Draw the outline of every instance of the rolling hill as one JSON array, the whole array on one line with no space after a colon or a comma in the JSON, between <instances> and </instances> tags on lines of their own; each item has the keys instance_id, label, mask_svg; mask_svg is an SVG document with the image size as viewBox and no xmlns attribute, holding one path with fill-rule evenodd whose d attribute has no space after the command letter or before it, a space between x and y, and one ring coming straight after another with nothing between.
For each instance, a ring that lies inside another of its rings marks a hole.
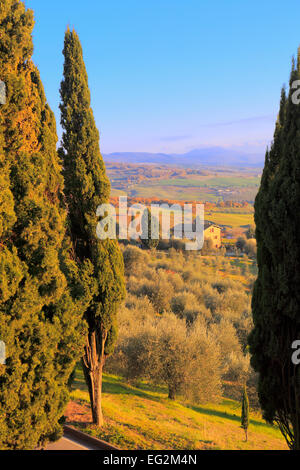
<instances>
[{"instance_id":1,"label":"rolling hill","mask_svg":"<svg viewBox=\"0 0 300 470\"><path fill-rule=\"evenodd\" d=\"M195 149L187 153L181 154L148 153L142 152L118 152L103 155L105 161L122 163L124 162L134 164L158 164L182 166L197 166L201 165L208 166L218 166L244 168L261 168L264 163L264 155L260 153L254 154L248 154L234 150L216 146L207 148Z\"/></svg>"}]
</instances>

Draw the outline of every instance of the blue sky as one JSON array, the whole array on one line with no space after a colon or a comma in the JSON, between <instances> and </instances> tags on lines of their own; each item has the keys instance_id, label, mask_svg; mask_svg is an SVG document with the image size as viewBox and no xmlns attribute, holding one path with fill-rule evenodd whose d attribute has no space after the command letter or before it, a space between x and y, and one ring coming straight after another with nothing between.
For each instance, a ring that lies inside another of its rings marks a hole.
<instances>
[{"instance_id":1,"label":"blue sky","mask_svg":"<svg viewBox=\"0 0 300 470\"><path fill-rule=\"evenodd\" d=\"M101 149L103 153L120 151L171 152L179 153L205 146L222 146L241 149L251 153L263 150L272 137L282 84L288 82L291 59L300 43L300 0L225 0L53 0L49 2L41 0L26 0L26 5L34 10L36 22L34 33L34 59L40 70L48 100L56 115L60 134L58 104L63 62L62 52L64 35L67 25L76 28L82 42L92 96L92 104L97 124L101 133Z\"/></svg>"}]
</instances>

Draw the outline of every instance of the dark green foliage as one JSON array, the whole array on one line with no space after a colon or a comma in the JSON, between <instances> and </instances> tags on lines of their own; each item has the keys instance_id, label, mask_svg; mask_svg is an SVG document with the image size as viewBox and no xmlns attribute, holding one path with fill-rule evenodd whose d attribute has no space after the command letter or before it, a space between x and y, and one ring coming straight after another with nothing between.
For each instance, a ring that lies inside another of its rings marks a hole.
<instances>
[{"instance_id":1,"label":"dark green foliage","mask_svg":"<svg viewBox=\"0 0 300 470\"><path fill-rule=\"evenodd\" d=\"M142 227L142 234L141 239L142 243L146 248L151 249L151 248L156 249L159 244L159 222L157 218L151 214L150 209L146 209L143 214L141 223Z\"/></svg>"},{"instance_id":2,"label":"dark green foliage","mask_svg":"<svg viewBox=\"0 0 300 470\"><path fill-rule=\"evenodd\" d=\"M82 288L88 295L89 301L85 316L89 332L87 339L83 361L85 374L90 393L94 423L102 424L101 395L102 371L106 356L113 351L117 328L116 321L117 309L125 294L123 257L117 242L113 240L98 240L96 234L97 221L96 212L99 205L108 202L110 193L110 184L105 171L105 167L99 148L99 137L90 103L90 94L81 45L77 33L68 29L65 36L64 51L64 78L61 85L61 123L64 130L62 144L59 152L63 162L65 183L65 195L69 210L69 222L74 254L79 268L83 266Z\"/></svg>"},{"instance_id":3,"label":"dark green foliage","mask_svg":"<svg viewBox=\"0 0 300 470\"><path fill-rule=\"evenodd\" d=\"M6 105L0 105L0 338L6 345L6 365L0 368L0 449L31 449L61 433L59 422L68 399L67 381L80 354L84 329L79 299L76 303L68 287L67 278L75 284L78 279L78 270L68 255L68 246L65 234L66 213L62 203L63 183L60 165L56 150L56 126L54 116L47 103L38 71L31 59L33 48L32 43L33 15L19 0L1 0L0 5L0 69L1 79L6 84L7 96Z\"/></svg>"},{"instance_id":4,"label":"dark green foliage","mask_svg":"<svg viewBox=\"0 0 300 470\"><path fill-rule=\"evenodd\" d=\"M245 432L246 440L247 442L248 438L249 418L249 401L247 393L246 386L245 386L243 391L242 408L241 421L241 425Z\"/></svg>"},{"instance_id":5,"label":"dark green foliage","mask_svg":"<svg viewBox=\"0 0 300 470\"><path fill-rule=\"evenodd\" d=\"M243 235L243 237L239 237L236 243L236 248L242 251L243 250L244 250L246 243L246 239Z\"/></svg>"},{"instance_id":6,"label":"dark green foliage","mask_svg":"<svg viewBox=\"0 0 300 470\"><path fill-rule=\"evenodd\" d=\"M291 449L300 449L300 368L295 366L291 361L293 341L300 338L300 210L300 106L291 102L294 91L291 87L294 80L299 80L299 62L297 70L293 64L290 82L290 91L288 97L282 89L280 108L272 146L267 152L261 185L255 204L256 235L258 248L257 256L259 273L254 289L252 305L254 323L255 327L249 338L250 348L252 355L252 365L259 374L259 396L265 419L270 423L277 422Z\"/></svg>"},{"instance_id":7,"label":"dark green foliage","mask_svg":"<svg viewBox=\"0 0 300 470\"><path fill-rule=\"evenodd\" d=\"M249 229L247 230L246 235L247 239L254 239L255 237L255 227L254 225L250 225Z\"/></svg>"}]
</instances>

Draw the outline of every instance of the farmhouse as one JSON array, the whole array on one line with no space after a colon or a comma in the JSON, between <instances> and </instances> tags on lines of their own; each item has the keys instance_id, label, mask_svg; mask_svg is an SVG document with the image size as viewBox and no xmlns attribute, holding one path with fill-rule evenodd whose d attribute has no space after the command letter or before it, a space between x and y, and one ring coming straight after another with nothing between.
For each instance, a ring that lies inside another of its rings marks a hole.
<instances>
[{"instance_id":1,"label":"farmhouse","mask_svg":"<svg viewBox=\"0 0 300 470\"><path fill-rule=\"evenodd\" d=\"M217 225L210 222L205 222L204 229L204 239L207 240L212 240L214 249L215 248L220 248L222 244L221 237L221 229L222 228Z\"/></svg>"}]
</instances>

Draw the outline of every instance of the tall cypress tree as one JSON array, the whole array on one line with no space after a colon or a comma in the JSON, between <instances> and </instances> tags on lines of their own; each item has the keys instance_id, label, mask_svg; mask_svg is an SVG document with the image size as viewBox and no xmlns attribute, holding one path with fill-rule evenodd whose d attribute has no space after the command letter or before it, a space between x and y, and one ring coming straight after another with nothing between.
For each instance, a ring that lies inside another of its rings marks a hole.
<instances>
[{"instance_id":1,"label":"tall cypress tree","mask_svg":"<svg viewBox=\"0 0 300 470\"><path fill-rule=\"evenodd\" d=\"M69 259L66 231L66 214L62 202L63 181L60 164L56 150L57 135L54 117L47 103L38 71L31 59L33 48L32 44L33 14L20 0L0 0L0 79L5 83L7 95L6 104L0 104L0 339L6 344L6 364L0 368L0 449L32 449L38 444L58 436L62 432L59 423L68 399L67 380L80 354L82 346L80 337L84 331L79 304L75 302L67 281L68 274L75 292L78 280L77 266Z\"/></svg>"},{"instance_id":2,"label":"tall cypress tree","mask_svg":"<svg viewBox=\"0 0 300 470\"><path fill-rule=\"evenodd\" d=\"M142 233L141 240L143 245L148 249L156 249L159 244L159 219L151 214L151 211L148 207L143 213L141 223L142 229ZM154 237L158 236L158 238Z\"/></svg>"},{"instance_id":3,"label":"tall cypress tree","mask_svg":"<svg viewBox=\"0 0 300 470\"><path fill-rule=\"evenodd\" d=\"M90 292L90 302L85 313L88 330L83 360L83 367L89 391L93 418L93 422L99 426L103 424L102 407L102 375L105 359L112 351L116 336L116 317L118 305L125 296L123 257L116 240L98 240L96 236L97 219L96 214L98 206L109 201L110 184L105 171L105 166L99 149L99 137L90 103L90 94L87 74L83 58L82 48L77 33L68 29L65 35L64 50L64 78L61 85L61 123L64 130L60 152L63 161L65 182L65 192L69 210L70 230L73 242L73 246L78 265L84 264L90 267L89 275L83 279L83 287Z\"/></svg>"},{"instance_id":4,"label":"tall cypress tree","mask_svg":"<svg viewBox=\"0 0 300 470\"><path fill-rule=\"evenodd\" d=\"M256 233L258 248L258 278L255 284L252 305L254 329L249 338L250 348L252 355L252 365L259 374L259 396L265 419L271 423L276 422L281 430L291 449L300 449L300 369L291 362L292 351L291 347L294 340L300 338L300 293L299 289L300 275L300 197L300 106L293 103L292 96L295 90L291 85L300 78L298 58L298 66L293 65L290 80L290 88L288 98L282 89L280 108L272 145L266 156L266 160L260 188L255 204Z\"/></svg>"},{"instance_id":5,"label":"tall cypress tree","mask_svg":"<svg viewBox=\"0 0 300 470\"><path fill-rule=\"evenodd\" d=\"M242 402L241 424L241 425L245 432L246 442L248 441L248 437L249 419L249 401L246 386L244 386Z\"/></svg>"}]
</instances>

